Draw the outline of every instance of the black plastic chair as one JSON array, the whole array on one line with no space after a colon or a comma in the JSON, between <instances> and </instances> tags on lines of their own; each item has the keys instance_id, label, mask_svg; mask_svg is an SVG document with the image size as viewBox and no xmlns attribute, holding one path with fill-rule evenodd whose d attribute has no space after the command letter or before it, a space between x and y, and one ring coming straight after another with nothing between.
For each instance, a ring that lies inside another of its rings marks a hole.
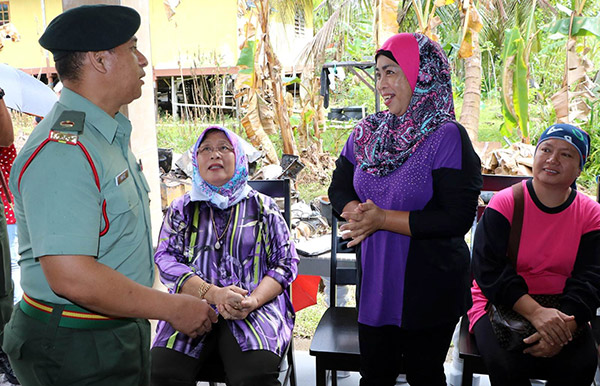
<instances>
[{"instance_id":1,"label":"black plastic chair","mask_svg":"<svg viewBox=\"0 0 600 386\"><path fill-rule=\"evenodd\" d=\"M357 284L358 271L356 267L338 267L337 253L354 253L355 249L348 249L337 235L337 218L332 215L332 241L330 271L330 299L331 305L326 311L319 322L312 340L309 352L316 359L316 386L326 386L327 370L331 370L332 386L337 386L337 371L359 371L360 363L360 356L358 336L358 313L356 308L336 306L336 286Z\"/></svg>"},{"instance_id":2,"label":"black plastic chair","mask_svg":"<svg viewBox=\"0 0 600 386\"><path fill-rule=\"evenodd\" d=\"M290 180L284 179L282 180L257 180L249 181L249 185L254 189L273 198L284 198L284 203L283 216L289 228L291 221L291 197ZM294 363L293 336L288 346L285 351L279 366L280 374L285 373L282 383L283 386L289 385L293 386L297 386L297 380ZM217 383L226 383L226 378L222 363L217 362L212 370L208 373L203 373L197 381L206 382L213 386Z\"/></svg>"}]
</instances>

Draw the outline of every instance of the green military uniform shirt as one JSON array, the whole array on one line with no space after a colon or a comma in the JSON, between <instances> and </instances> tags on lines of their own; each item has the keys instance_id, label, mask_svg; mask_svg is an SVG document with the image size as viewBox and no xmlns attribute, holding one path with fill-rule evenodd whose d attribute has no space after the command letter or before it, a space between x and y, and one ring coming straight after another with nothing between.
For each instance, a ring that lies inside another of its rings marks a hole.
<instances>
[{"instance_id":1,"label":"green military uniform shirt","mask_svg":"<svg viewBox=\"0 0 600 386\"><path fill-rule=\"evenodd\" d=\"M69 303L66 299L56 296L49 287L37 258L48 255L85 255L97 257L97 260L143 285L151 287L154 277L148 191L149 187L139 165L129 147L132 123L120 113L113 118L97 106L71 90L64 88L59 101L41 123L36 127L16 159L10 176L10 187L15 199L15 213L18 225L20 261L22 276L22 288L29 296L39 300L62 304ZM35 156L25 171L21 173L27 161L56 125L60 115L65 110L80 111L86 113L83 131L77 139L88 151L97 170L101 189L98 190L90 164L79 146L64 143L50 142ZM100 233L106 225L102 212L102 204L105 199L109 225L108 232L100 237Z\"/></svg>"}]
</instances>

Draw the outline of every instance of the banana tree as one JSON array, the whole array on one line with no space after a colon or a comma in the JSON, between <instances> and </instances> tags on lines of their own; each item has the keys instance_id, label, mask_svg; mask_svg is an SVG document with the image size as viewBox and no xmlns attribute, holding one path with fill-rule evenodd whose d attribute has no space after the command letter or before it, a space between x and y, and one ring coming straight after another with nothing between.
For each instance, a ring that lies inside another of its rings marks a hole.
<instances>
[{"instance_id":1,"label":"banana tree","mask_svg":"<svg viewBox=\"0 0 600 386\"><path fill-rule=\"evenodd\" d=\"M275 117L281 131L281 135L283 143L283 153L297 155L298 153L289 119L289 115L286 103L281 74L282 66L274 52L271 44L269 30L269 17L271 10L268 0L255 1L257 7L262 34L261 38L266 59L266 71L265 75L270 79L272 96L272 101L275 112Z\"/></svg>"},{"instance_id":2,"label":"banana tree","mask_svg":"<svg viewBox=\"0 0 600 386\"><path fill-rule=\"evenodd\" d=\"M501 127L501 133L506 136L510 136L514 133L514 129L517 128L520 139L525 143L529 143L528 86L527 78L528 68L528 64L525 45L525 42L517 27L506 32L505 37L504 49L502 55L503 68L502 69L502 110L504 118L504 122Z\"/></svg>"},{"instance_id":3,"label":"banana tree","mask_svg":"<svg viewBox=\"0 0 600 386\"><path fill-rule=\"evenodd\" d=\"M459 11L461 17L462 31L459 40L460 49L458 55L464 61L465 71L465 88L463 98L463 105L460 116L459 121L466 129L471 140L475 141L477 137L479 121L479 114L481 95L481 53L478 40L479 33L482 27L480 15L472 0L463 0L456 3ZM435 13L438 9L455 3L454 0L428 0L423 4L421 0L411 0L411 4L417 18L418 25L417 32L423 33L433 40L440 41L435 29L442 24L442 19Z\"/></svg>"},{"instance_id":4,"label":"banana tree","mask_svg":"<svg viewBox=\"0 0 600 386\"><path fill-rule=\"evenodd\" d=\"M529 92L528 76L529 72L529 59L533 42L536 34L534 17L537 1L533 0L529 15L525 37L522 36L518 26L513 27L505 32L504 48L502 54L502 106L504 121L501 128L501 133L506 136L513 135L515 127L520 140L525 143L530 143L529 130L528 96Z\"/></svg>"},{"instance_id":5,"label":"banana tree","mask_svg":"<svg viewBox=\"0 0 600 386\"><path fill-rule=\"evenodd\" d=\"M320 133L321 124L325 121L323 103L320 93L319 78L314 75L321 70L326 58L326 51L333 47L337 47L336 53L338 61L346 48L349 39L347 29L352 27L355 31L357 14L362 15L361 11L370 9L366 0L325 0L314 9L314 13L328 12L328 17L309 43L304 47L296 60L296 64L303 67L300 85L303 91L301 95L301 105L302 109L298 133L304 146L309 144L310 140L309 128L311 127L318 146L321 152ZM363 52L369 49L363 47Z\"/></svg>"},{"instance_id":6,"label":"banana tree","mask_svg":"<svg viewBox=\"0 0 600 386\"><path fill-rule=\"evenodd\" d=\"M384 41L395 34L399 32L399 26L397 16L400 0L374 0L374 42L376 47L380 47Z\"/></svg>"},{"instance_id":7,"label":"banana tree","mask_svg":"<svg viewBox=\"0 0 600 386\"><path fill-rule=\"evenodd\" d=\"M584 122L589 119L591 109L586 100L592 101L596 98L592 91L594 84L586 74L595 67L587 55L589 49L585 48L581 49L577 46L577 38L589 36L600 39L600 16L594 17L583 17L582 13L586 0L575 1L574 11L563 6L557 7L567 13L570 17L559 19L550 26L549 31L551 37L567 37L565 46L566 56L564 75L561 89L551 97L552 102L555 109L558 122L572 122L577 119Z\"/></svg>"},{"instance_id":8,"label":"banana tree","mask_svg":"<svg viewBox=\"0 0 600 386\"><path fill-rule=\"evenodd\" d=\"M235 96L238 100L245 96L245 100L242 105L246 110L246 115L242 118L241 123L245 130L247 136L254 146L260 148L264 151L267 161L272 164L278 164L278 157L272 142L266 132L275 133L272 111L259 92L264 88L261 68L259 64L262 39L257 39L257 31L258 17L257 12L245 7L245 1L239 1L239 9L246 19L243 28L244 39L237 63L239 70L235 83L235 88L237 92Z\"/></svg>"}]
</instances>

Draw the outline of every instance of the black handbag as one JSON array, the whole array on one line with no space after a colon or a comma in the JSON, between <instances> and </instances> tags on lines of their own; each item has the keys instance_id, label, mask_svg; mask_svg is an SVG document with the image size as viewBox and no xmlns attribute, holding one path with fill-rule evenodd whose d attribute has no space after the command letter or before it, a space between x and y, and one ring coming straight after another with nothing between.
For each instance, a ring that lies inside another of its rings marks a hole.
<instances>
[{"instance_id":1,"label":"black handbag","mask_svg":"<svg viewBox=\"0 0 600 386\"><path fill-rule=\"evenodd\" d=\"M487 313L489 318L495 335L501 347L509 351L522 351L529 346L522 341L536 332L535 327L523 316L508 306L500 305L487 304ZM558 308L560 303L559 300L560 295L529 295L543 307L552 308Z\"/></svg>"},{"instance_id":2,"label":"black handbag","mask_svg":"<svg viewBox=\"0 0 600 386\"><path fill-rule=\"evenodd\" d=\"M486 309L489 318L495 335L501 347L509 351L523 351L528 345L522 341L536 332L535 327L523 316L510 307L503 305L495 305L488 301ZM509 238L507 255L511 264L516 268L516 264L523 222L524 202L524 195L522 183L520 182L512 186L514 200L513 217ZM529 295L543 307L552 308L559 308L560 302L560 295Z\"/></svg>"}]
</instances>

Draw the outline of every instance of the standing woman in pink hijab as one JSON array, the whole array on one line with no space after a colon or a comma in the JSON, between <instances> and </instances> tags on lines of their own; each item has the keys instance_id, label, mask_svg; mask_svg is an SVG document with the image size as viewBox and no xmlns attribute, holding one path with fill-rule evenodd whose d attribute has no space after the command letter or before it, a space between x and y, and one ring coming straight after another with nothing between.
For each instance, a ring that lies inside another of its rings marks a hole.
<instances>
[{"instance_id":1,"label":"standing woman in pink hijab","mask_svg":"<svg viewBox=\"0 0 600 386\"><path fill-rule=\"evenodd\" d=\"M401 362L405 363L407 379L411 386L446 386L443 365L454 328L459 318L470 307L469 284L469 251L463 239L474 218L478 195L482 184L479 160L464 128L456 122L453 105L450 68L446 56L440 46L423 35L403 33L389 38L376 53L377 88L389 110L370 115L357 124L337 161L328 193L334 210L349 222L340 228L348 231L343 237L351 239L349 245L361 244L360 267L362 271L358 305L359 338L361 355L361 386L375 385L380 386L395 385Z\"/></svg>"}]
</instances>

